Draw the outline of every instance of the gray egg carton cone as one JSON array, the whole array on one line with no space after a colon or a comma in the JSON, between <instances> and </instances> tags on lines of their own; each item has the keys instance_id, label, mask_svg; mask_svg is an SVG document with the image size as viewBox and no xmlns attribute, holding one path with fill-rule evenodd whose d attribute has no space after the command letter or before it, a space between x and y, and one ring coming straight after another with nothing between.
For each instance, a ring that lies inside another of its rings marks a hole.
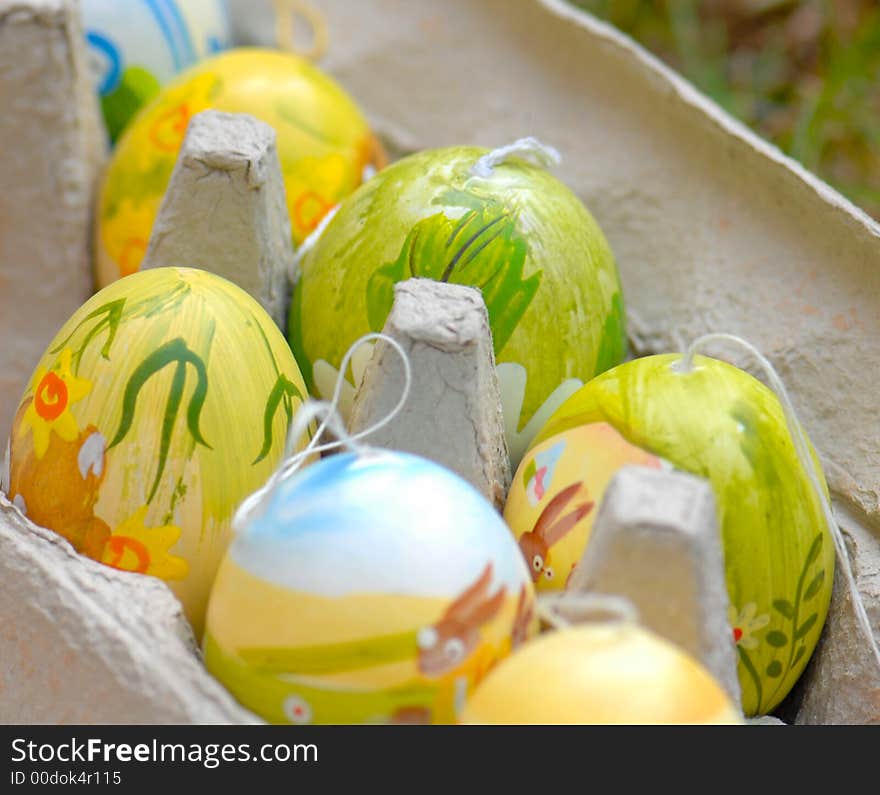
<instances>
[{"instance_id":1,"label":"gray egg carton cone","mask_svg":"<svg viewBox=\"0 0 880 795\"><path fill-rule=\"evenodd\" d=\"M331 45L322 63L359 101L392 154L457 143L498 146L531 134L563 152L560 175L593 212L615 250L626 296L631 346L637 355L681 349L704 332L723 331L745 336L771 359L790 390L800 417L820 452L863 600L877 636L880 623L880 426L875 419L880 383L880 228L839 194L743 127L621 33L558 0L420 0L396 5L393 21L380 1L321 0ZM80 556L58 535L34 525L0 493L0 723L241 723L254 721L205 670L178 601L160 580L116 571ZM0 0L0 67L0 92L9 146L0 149L5 185L0 194L0 259L4 380L0 381L0 429L5 433L35 360L84 295L90 272L88 211L101 150L94 97L85 89L84 54L75 4L68 0ZM472 322L455 333L401 322L385 329L431 355L415 357L414 405L431 393L430 368L447 367L474 374L461 397L476 433L469 448L450 426L447 446L418 450L453 466L498 505L510 480L490 345L478 319L483 303L461 293ZM779 713L789 723L880 723L880 676L838 575L825 631L806 673ZM265 201L251 204L254 233L247 248L257 260L268 251L291 266L279 243L259 237L277 201L273 149L263 138L253 157L266 164ZM375 349L359 393L351 395L355 422L380 409L400 380ZM242 42L268 44L268 5L233 3ZM670 504L657 509L656 525L680 539ZM716 561L711 548L683 546L683 559ZM631 494L657 485L623 480L615 488ZM693 609L702 580L696 577L681 610ZM388 444L406 448L405 426L398 423ZM619 527L626 528L626 511L602 507ZM410 291L405 300L424 300L425 290L412 284L397 289ZM271 268L254 288L255 293L278 280ZM716 593L713 620L720 627L723 601ZM720 678L730 660L713 650ZM438 314L450 296L434 301ZM54 107L49 117L31 111Z\"/></svg>"}]
</instances>

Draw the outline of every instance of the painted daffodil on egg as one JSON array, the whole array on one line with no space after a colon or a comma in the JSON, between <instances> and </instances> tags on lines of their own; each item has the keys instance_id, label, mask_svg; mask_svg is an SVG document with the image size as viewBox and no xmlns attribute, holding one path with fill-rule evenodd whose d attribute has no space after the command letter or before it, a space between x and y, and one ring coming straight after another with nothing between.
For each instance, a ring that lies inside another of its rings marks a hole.
<instances>
[{"instance_id":1,"label":"painted daffodil on egg","mask_svg":"<svg viewBox=\"0 0 880 795\"><path fill-rule=\"evenodd\" d=\"M26 410L20 433L24 434L30 429L33 433L34 452L37 458L42 458L48 449L51 433L55 432L64 441L74 441L79 433L79 427L70 409L71 405L81 400L91 391L92 385L88 380L73 375L71 368L71 349L63 349L55 365L50 369L39 368L32 379L33 396L30 405Z\"/></svg>"},{"instance_id":2,"label":"painted daffodil on egg","mask_svg":"<svg viewBox=\"0 0 880 795\"><path fill-rule=\"evenodd\" d=\"M180 528L171 525L151 528L146 527L145 522L148 506L144 505L131 516L122 522L110 537L104 550L102 562L115 568L156 576L165 580L176 580L185 578L189 568L185 559L172 555L169 551L178 541L182 532Z\"/></svg>"}]
</instances>

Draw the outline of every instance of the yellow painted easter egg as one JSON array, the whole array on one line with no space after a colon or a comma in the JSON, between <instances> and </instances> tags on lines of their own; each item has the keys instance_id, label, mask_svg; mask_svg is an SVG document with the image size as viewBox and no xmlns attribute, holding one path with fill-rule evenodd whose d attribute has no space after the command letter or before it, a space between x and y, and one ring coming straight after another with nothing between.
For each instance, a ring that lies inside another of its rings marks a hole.
<instances>
[{"instance_id":1,"label":"yellow painted easter egg","mask_svg":"<svg viewBox=\"0 0 880 795\"><path fill-rule=\"evenodd\" d=\"M547 633L525 645L491 672L470 697L462 714L462 722L476 724L736 724L743 722L738 709L711 675L691 656L653 633L633 623L586 624Z\"/></svg>"},{"instance_id":2,"label":"yellow painted easter egg","mask_svg":"<svg viewBox=\"0 0 880 795\"><path fill-rule=\"evenodd\" d=\"M179 75L132 121L116 147L102 184L96 221L96 274L99 287L138 269L149 241L150 233L192 115L207 109L252 115L271 125L277 133L277 148L283 174L294 242L298 244L313 230L328 210L362 183L364 177L384 164L384 154L357 106L338 84L304 59L290 53L252 48L231 50L204 61Z\"/></svg>"},{"instance_id":3,"label":"yellow painted easter egg","mask_svg":"<svg viewBox=\"0 0 880 795\"><path fill-rule=\"evenodd\" d=\"M416 456L388 451L368 451L360 453L341 453L316 462L280 484L254 518L237 532L218 574L209 602L204 643L206 666L244 706L272 723L454 723L468 695L491 667L537 631L532 584L512 537L492 505L467 482L439 465Z\"/></svg>"},{"instance_id":4,"label":"yellow painted easter egg","mask_svg":"<svg viewBox=\"0 0 880 795\"><path fill-rule=\"evenodd\" d=\"M282 334L262 308L243 290L216 275L194 269L160 268L129 276L98 292L67 321L43 355L19 405L10 439L7 491L10 499L33 521L62 535L81 553L116 568L153 575L166 581L182 602L196 632L200 633L209 590L231 534L231 517L242 499L268 479L282 455L290 417L306 393L303 380Z\"/></svg>"},{"instance_id":5,"label":"yellow painted easter egg","mask_svg":"<svg viewBox=\"0 0 880 795\"><path fill-rule=\"evenodd\" d=\"M522 461L514 478L505 506L504 517L517 539L536 587L540 590L560 590L564 588L587 543L596 512L607 487L616 472L624 465L639 465L657 469L665 465L662 459L631 444L608 423L593 423L564 431L533 447Z\"/></svg>"}]
</instances>

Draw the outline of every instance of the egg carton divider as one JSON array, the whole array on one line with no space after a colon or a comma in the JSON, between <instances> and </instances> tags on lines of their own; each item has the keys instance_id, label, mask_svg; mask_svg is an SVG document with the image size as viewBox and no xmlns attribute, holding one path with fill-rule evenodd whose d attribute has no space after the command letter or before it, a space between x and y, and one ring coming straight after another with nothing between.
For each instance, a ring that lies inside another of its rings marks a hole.
<instances>
[{"instance_id":1,"label":"egg carton divider","mask_svg":"<svg viewBox=\"0 0 880 795\"><path fill-rule=\"evenodd\" d=\"M0 438L7 438L18 401L37 360L59 326L88 298L92 287L91 216L97 181L105 151L103 131L87 65L85 41L77 6L72 0L0 0L0 148L0 311Z\"/></svg>"},{"instance_id":2,"label":"egg carton divider","mask_svg":"<svg viewBox=\"0 0 880 795\"><path fill-rule=\"evenodd\" d=\"M459 474L502 511L511 479L511 465L505 440L502 407L487 309L479 289L424 279L411 279L395 284L393 305L382 332L400 343L409 358L412 380L406 402L396 420L368 436L366 443L425 456ZM400 398L405 385L403 363L386 342L378 340L354 397L349 426L353 433L362 431L388 415Z\"/></svg>"},{"instance_id":3,"label":"egg carton divider","mask_svg":"<svg viewBox=\"0 0 880 795\"><path fill-rule=\"evenodd\" d=\"M565 590L577 593L595 592L624 597L636 607L642 624L690 653L715 677L735 703L741 702L735 646L728 618L729 602L725 580L724 555L718 526L714 493L709 481L681 472L671 472L627 465L616 473L605 492L583 555L571 575Z\"/></svg>"},{"instance_id":4,"label":"egg carton divider","mask_svg":"<svg viewBox=\"0 0 880 795\"><path fill-rule=\"evenodd\" d=\"M172 266L205 267L242 287L258 301L283 331L286 327L289 298L288 275L293 270L294 257L285 190L274 128L248 114L231 114L208 110L194 115L190 122L154 225L141 269Z\"/></svg>"}]
</instances>

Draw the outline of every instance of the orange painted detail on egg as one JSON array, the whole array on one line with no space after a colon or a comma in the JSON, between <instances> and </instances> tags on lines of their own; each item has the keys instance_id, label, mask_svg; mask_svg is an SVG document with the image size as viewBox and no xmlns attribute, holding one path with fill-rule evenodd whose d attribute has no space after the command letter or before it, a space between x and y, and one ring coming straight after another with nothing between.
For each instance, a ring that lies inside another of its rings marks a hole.
<instances>
[{"instance_id":1,"label":"orange painted detail on egg","mask_svg":"<svg viewBox=\"0 0 880 795\"><path fill-rule=\"evenodd\" d=\"M150 130L149 135L150 141L158 148L163 151L176 153L182 143L192 114L188 103L183 103L161 114Z\"/></svg>"},{"instance_id":2,"label":"orange painted detail on egg","mask_svg":"<svg viewBox=\"0 0 880 795\"><path fill-rule=\"evenodd\" d=\"M506 590L503 586L490 595L489 586L492 580L492 564L489 563L476 581L461 594L447 609L434 626L423 629L418 638L418 667L420 672L429 677L436 677L456 671L480 644L480 630L483 625L494 619L504 605Z\"/></svg>"},{"instance_id":3,"label":"orange painted detail on egg","mask_svg":"<svg viewBox=\"0 0 880 795\"><path fill-rule=\"evenodd\" d=\"M549 581L555 574L549 565L549 549L575 528L577 524L589 514L595 506L595 502L586 499L578 504L577 497L586 498L586 491L582 483L574 483L563 490L547 503L533 529L520 537L519 545L529 568L533 581L537 583L542 576ZM543 486L543 478L546 473L546 467L538 471L536 477L541 477L541 489L535 492L542 498L546 492Z\"/></svg>"},{"instance_id":4,"label":"orange painted detail on egg","mask_svg":"<svg viewBox=\"0 0 880 795\"><path fill-rule=\"evenodd\" d=\"M58 436L66 442L75 442L79 433L79 425L71 410L72 405L84 399L90 392L93 385L88 379L78 377L72 370L73 355L70 349L66 347L49 367L38 367L27 391L32 396L24 398L26 403L24 414L14 432L19 437L31 436L33 443L33 451L38 459L45 455L53 436Z\"/></svg>"},{"instance_id":5,"label":"orange painted detail on egg","mask_svg":"<svg viewBox=\"0 0 880 795\"><path fill-rule=\"evenodd\" d=\"M104 556L104 561L108 566L138 573L147 573L150 563L150 555L148 549L143 543L131 538L120 536L113 536L108 541ZM135 558L134 565L123 565L123 560L126 556L126 552L130 552Z\"/></svg>"},{"instance_id":6,"label":"orange painted detail on egg","mask_svg":"<svg viewBox=\"0 0 880 795\"><path fill-rule=\"evenodd\" d=\"M147 241L139 237L132 237L127 240L124 245L119 257L120 276L126 276L136 272L139 268L147 248Z\"/></svg>"},{"instance_id":7,"label":"orange painted detail on egg","mask_svg":"<svg viewBox=\"0 0 880 795\"><path fill-rule=\"evenodd\" d=\"M235 48L192 67L168 83L137 115L120 138L104 173L96 216L96 278L100 288L139 269L144 249L128 246L131 240L148 240L192 117L208 109L227 113L248 114L270 125L277 133L277 152L285 187L293 243L298 246L316 226L323 215L362 183L366 164L377 168L387 159L359 109L341 87L307 61L292 54L269 49ZM192 263L207 267L210 263Z\"/></svg>"},{"instance_id":8,"label":"orange painted detail on egg","mask_svg":"<svg viewBox=\"0 0 880 795\"><path fill-rule=\"evenodd\" d=\"M118 569L158 576L164 579L178 579L186 574L186 563L168 552L181 533L177 527L144 527L146 505L114 529L98 514L97 507L108 464L106 440L95 425L89 425L70 442L57 434L51 434L44 455L37 456L33 436L21 432L28 405L26 401L19 409L14 424L11 444L9 496L32 521L61 535L80 553Z\"/></svg>"},{"instance_id":9,"label":"orange painted detail on egg","mask_svg":"<svg viewBox=\"0 0 880 795\"><path fill-rule=\"evenodd\" d=\"M50 371L45 374L36 389L33 400L35 410L41 418L51 421L57 419L64 411L68 405L69 397L66 383L54 372Z\"/></svg>"},{"instance_id":10,"label":"orange painted detail on egg","mask_svg":"<svg viewBox=\"0 0 880 795\"><path fill-rule=\"evenodd\" d=\"M11 437L9 496L34 523L53 530L63 537L78 551L94 559L100 559L111 530L108 524L95 515L95 509L104 475L104 454L102 446L98 445L87 467L82 466L82 447L99 432L95 426L89 425L70 442L55 433L50 435L45 453L41 457L36 454L33 435L20 433L28 403L23 403L16 416Z\"/></svg>"},{"instance_id":11,"label":"orange painted detail on egg","mask_svg":"<svg viewBox=\"0 0 880 795\"><path fill-rule=\"evenodd\" d=\"M313 231L324 216L331 209L332 204L312 190L303 194L296 199L294 205L295 222L302 230Z\"/></svg>"}]
</instances>

